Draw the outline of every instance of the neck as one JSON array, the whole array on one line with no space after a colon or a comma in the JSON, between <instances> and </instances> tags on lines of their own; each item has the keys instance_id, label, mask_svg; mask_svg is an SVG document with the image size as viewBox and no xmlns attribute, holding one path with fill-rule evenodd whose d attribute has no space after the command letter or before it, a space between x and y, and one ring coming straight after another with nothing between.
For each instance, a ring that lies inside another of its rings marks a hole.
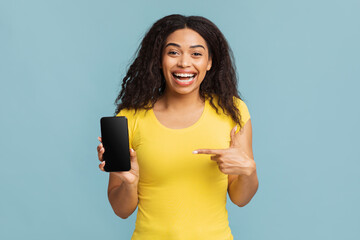
<instances>
[{"instance_id":1,"label":"neck","mask_svg":"<svg viewBox=\"0 0 360 240\"><path fill-rule=\"evenodd\" d=\"M184 94L175 94L165 91L164 95L161 97L160 102L161 108L166 109L171 111L175 111L179 112L183 111L187 111L190 109L196 108L200 106L200 105L203 106L204 102L200 97L200 95L198 91L194 91L193 93L182 95Z\"/></svg>"}]
</instances>

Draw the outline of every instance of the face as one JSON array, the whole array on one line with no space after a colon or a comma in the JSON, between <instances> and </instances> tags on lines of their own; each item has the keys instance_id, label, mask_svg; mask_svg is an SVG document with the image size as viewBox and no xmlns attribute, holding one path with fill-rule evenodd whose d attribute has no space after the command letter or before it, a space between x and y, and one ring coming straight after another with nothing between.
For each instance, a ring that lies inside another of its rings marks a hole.
<instances>
[{"instance_id":1,"label":"face","mask_svg":"<svg viewBox=\"0 0 360 240\"><path fill-rule=\"evenodd\" d=\"M198 93L201 82L203 81L207 71L210 70L212 62L209 57L209 53L206 42L196 31L189 29L179 29L168 36L162 55L162 68L166 83L166 94L183 94Z\"/></svg>"}]
</instances>

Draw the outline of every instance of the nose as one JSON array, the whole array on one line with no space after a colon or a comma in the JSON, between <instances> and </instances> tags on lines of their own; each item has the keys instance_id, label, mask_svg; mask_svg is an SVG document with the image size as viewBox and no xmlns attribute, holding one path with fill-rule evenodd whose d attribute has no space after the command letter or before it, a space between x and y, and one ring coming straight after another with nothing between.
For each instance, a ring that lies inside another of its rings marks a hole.
<instances>
[{"instance_id":1,"label":"nose","mask_svg":"<svg viewBox=\"0 0 360 240\"><path fill-rule=\"evenodd\" d=\"M178 58L178 66L181 67L186 68L184 67L189 67L191 64L191 57L186 54L182 54L180 58Z\"/></svg>"}]
</instances>

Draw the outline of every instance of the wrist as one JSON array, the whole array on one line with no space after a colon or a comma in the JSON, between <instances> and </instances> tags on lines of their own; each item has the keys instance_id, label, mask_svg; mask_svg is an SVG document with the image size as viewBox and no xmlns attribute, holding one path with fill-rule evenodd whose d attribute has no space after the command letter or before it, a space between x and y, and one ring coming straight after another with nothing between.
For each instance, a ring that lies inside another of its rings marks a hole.
<instances>
[{"instance_id":1,"label":"wrist","mask_svg":"<svg viewBox=\"0 0 360 240\"><path fill-rule=\"evenodd\" d=\"M136 179L136 180L128 182L123 181L122 184L123 185L125 189L130 189L128 190L135 189L137 190L138 183L138 179Z\"/></svg>"},{"instance_id":2,"label":"wrist","mask_svg":"<svg viewBox=\"0 0 360 240\"><path fill-rule=\"evenodd\" d=\"M244 180L253 178L257 178L257 175L256 168L253 168L248 170L242 174L238 175L238 179L240 180Z\"/></svg>"},{"instance_id":3,"label":"wrist","mask_svg":"<svg viewBox=\"0 0 360 240\"><path fill-rule=\"evenodd\" d=\"M243 176L248 177L250 177L256 175L256 164L254 160L252 159L251 158L247 169L244 173Z\"/></svg>"},{"instance_id":4,"label":"wrist","mask_svg":"<svg viewBox=\"0 0 360 240\"><path fill-rule=\"evenodd\" d=\"M133 185L137 185L139 180L139 176L134 174L132 174L129 172L114 172L114 175L120 179L122 184L125 184L130 186Z\"/></svg>"}]
</instances>

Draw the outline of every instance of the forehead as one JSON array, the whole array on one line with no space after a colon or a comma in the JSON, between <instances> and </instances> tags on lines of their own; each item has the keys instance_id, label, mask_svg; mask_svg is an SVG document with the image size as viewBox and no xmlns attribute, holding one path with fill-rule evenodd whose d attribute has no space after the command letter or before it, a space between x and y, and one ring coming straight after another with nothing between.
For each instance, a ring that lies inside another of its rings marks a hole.
<instances>
[{"instance_id":1,"label":"forehead","mask_svg":"<svg viewBox=\"0 0 360 240\"><path fill-rule=\"evenodd\" d=\"M207 49L206 42L200 34L193 30L188 28L184 28L186 29L180 29L175 31L168 36L165 44L171 43L175 43L181 46L182 47L189 47L195 45L203 45Z\"/></svg>"}]
</instances>

